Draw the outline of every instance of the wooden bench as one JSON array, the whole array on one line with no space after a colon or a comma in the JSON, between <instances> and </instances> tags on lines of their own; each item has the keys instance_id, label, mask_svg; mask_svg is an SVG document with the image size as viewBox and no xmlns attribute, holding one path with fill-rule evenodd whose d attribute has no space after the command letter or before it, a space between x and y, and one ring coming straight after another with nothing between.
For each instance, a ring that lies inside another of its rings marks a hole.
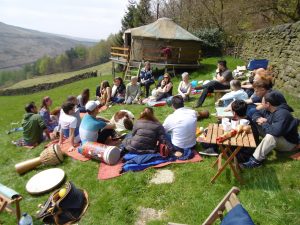
<instances>
[{"instance_id":1,"label":"wooden bench","mask_svg":"<svg viewBox=\"0 0 300 225\"><path fill-rule=\"evenodd\" d=\"M242 147L248 147L255 148L256 145L252 131L252 129L249 133L242 137L242 135L237 135L219 144L216 139L224 133L223 128L221 124L209 124L207 134L203 142L210 144L217 144L221 151L221 153L213 164L213 167L217 165L218 169L217 174L211 179L211 183L214 183L217 178L225 169L229 165L235 177L242 183L242 180L238 173L239 167L236 157L237 153L239 152ZM222 166L222 159L225 159L225 162ZM232 152L231 147L236 147ZM234 161L234 165L233 162L231 162Z\"/></svg>"},{"instance_id":2,"label":"wooden bench","mask_svg":"<svg viewBox=\"0 0 300 225\"><path fill-rule=\"evenodd\" d=\"M216 103L224 94L231 92L231 90L229 89L225 89L221 90L214 90L213 94L214 92L214 99Z\"/></svg>"},{"instance_id":3,"label":"wooden bench","mask_svg":"<svg viewBox=\"0 0 300 225\"><path fill-rule=\"evenodd\" d=\"M226 208L227 212L228 212L238 204L240 204L240 203L236 195L240 192L240 189L236 187L232 187L231 189L220 202L217 206L212 212L202 225L210 225L214 223L217 219L223 219L223 214Z\"/></svg>"},{"instance_id":4,"label":"wooden bench","mask_svg":"<svg viewBox=\"0 0 300 225\"><path fill-rule=\"evenodd\" d=\"M21 199L22 201L22 196L13 190L5 186L0 183L0 213L1 213L5 210L16 215L17 223L20 219L21 215L20 204ZM14 204L14 208L13 206Z\"/></svg>"}]
</instances>

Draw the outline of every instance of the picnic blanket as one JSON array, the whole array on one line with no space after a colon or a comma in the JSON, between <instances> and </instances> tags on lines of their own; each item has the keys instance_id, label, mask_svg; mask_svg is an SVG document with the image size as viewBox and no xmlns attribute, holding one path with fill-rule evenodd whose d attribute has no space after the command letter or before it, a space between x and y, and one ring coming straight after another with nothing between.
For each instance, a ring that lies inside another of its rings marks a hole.
<instances>
[{"instance_id":1,"label":"picnic blanket","mask_svg":"<svg viewBox=\"0 0 300 225\"><path fill-rule=\"evenodd\" d=\"M70 152L67 150L72 147L71 146L71 145L68 139L64 139L66 140L63 140L63 142L60 147L64 154L76 160L82 161L84 161L82 162L87 161L91 159L85 157L81 154L78 151L78 147L79 145L76 147L74 151ZM58 143L58 140L53 140L55 141L49 142L47 146L51 145L52 144Z\"/></svg>"},{"instance_id":2,"label":"picnic blanket","mask_svg":"<svg viewBox=\"0 0 300 225\"><path fill-rule=\"evenodd\" d=\"M121 173L124 164L121 159L116 165L108 165L104 163L101 162L100 165L98 173L98 179L103 180L109 179L123 175L125 173ZM201 156L197 153L199 152L194 151L194 157L188 160L179 160L163 162L159 164L148 167L146 168L152 168L150 167L157 168L158 168L166 166L170 164L175 164L195 162L199 162L203 160Z\"/></svg>"},{"instance_id":3,"label":"picnic blanket","mask_svg":"<svg viewBox=\"0 0 300 225\"><path fill-rule=\"evenodd\" d=\"M289 157L295 160L300 160L300 152L297 153Z\"/></svg>"}]
</instances>

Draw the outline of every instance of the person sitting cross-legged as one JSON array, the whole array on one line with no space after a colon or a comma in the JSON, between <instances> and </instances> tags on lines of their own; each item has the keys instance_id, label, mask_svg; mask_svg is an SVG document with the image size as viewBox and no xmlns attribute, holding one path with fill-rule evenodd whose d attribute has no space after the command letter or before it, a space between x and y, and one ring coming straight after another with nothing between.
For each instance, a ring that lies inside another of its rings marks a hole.
<instances>
[{"instance_id":1,"label":"person sitting cross-legged","mask_svg":"<svg viewBox=\"0 0 300 225\"><path fill-rule=\"evenodd\" d=\"M115 136L115 124L111 124L108 122L110 121L103 118L97 117L98 112L100 103L96 101L88 101L85 107L87 111L87 113L83 118L80 125L79 130L79 135L83 145L86 142L94 142L105 143L111 136L111 138Z\"/></svg>"},{"instance_id":2,"label":"person sitting cross-legged","mask_svg":"<svg viewBox=\"0 0 300 225\"><path fill-rule=\"evenodd\" d=\"M191 93L191 89L192 87L190 82L189 81L189 74L186 72L185 71L182 75L182 80L179 84L178 87L178 91L179 95L181 95L184 100L184 101L188 101L189 99L189 97Z\"/></svg>"},{"instance_id":3,"label":"person sitting cross-legged","mask_svg":"<svg viewBox=\"0 0 300 225\"><path fill-rule=\"evenodd\" d=\"M50 139L49 131L48 130L46 124L43 119L41 115L38 114L38 111L36 106L34 102L31 102L25 106L25 110L26 112L23 117L22 123L23 133L23 138L12 143L17 145L18 146L36 146L42 142L46 138ZM44 135L45 133L46 137Z\"/></svg>"},{"instance_id":4,"label":"person sitting cross-legged","mask_svg":"<svg viewBox=\"0 0 300 225\"><path fill-rule=\"evenodd\" d=\"M201 107L204 102L206 98L208 93L212 93L215 90L220 90L229 89L230 87L229 82L233 79L232 72L227 68L227 64L225 60L219 60L217 66L218 66L216 74L216 76L213 80L202 86L194 88L197 90L203 90L200 97L195 105L195 108L200 107Z\"/></svg>"},{"instance_id":5,"label":"person sitting cross-legged","mask_svg":"<svg viewBox=\"0 0 300 225\"><path fill-rule=\"evenodd\" d=\"M141 94L141 90L140 85L137 81L138 81L138 77L137 76L133 76L131 79L131 82L126 85L125 102L127 104L135 104L139 102L139 98Z\"/></svg>"},{"instance_id":6,"label":"person sitting cross-legged","mask_svg":"<svg viewBox=\"0 0 300 225\"><path fill-rule=\"evenodd\" d=\"M298 143L298 135L297 128L299 124L299 120L293 117L290 112L289 107L286 103L282 103L278 97L276 92L269 92L263 97L262 101L262 105L264 109L258 111L253 115L252 120L255 121L258 126L259 133L264 137L261 142L257 147L252 157L246 162L239 165L243 168L253 168L261 166L267 155L269 153L275 148L279 151L291 151L295 148Z\"/></svg>"},{"instance_id":7,"label":"person sitting cross-legged","mask_svg":"<svg viewBox=\"0 0 300 225\"><path fill-rule=\"evenodd\" d=\"M152 96L154 96L155 100L158 101L163 100L161 99L167 98L171 96L172 96L172 94L173 84L171 80L171 76L167 73L165 73L162 80L159 83L156 88L152 92Z\"/></svg>"},{"instance_id":8,"label":"person sitting cross-legged","mask_svg":"<svg viewBox=\"0 0 300 225\"><path fill-rule=\"evenodd\" d=\"M79 127L77 127L77 118L74 116L75 112L75 105L73 102L67 101L62 106L63 114L62 112L59 118L59 124L61 128L60 131L59 145L63 143L63 139L64 137L69 139L70 141L71 147L70 151L74 150L75 144L76 144L80 142L79 131Z\"/></svg>"},{"instance_id":9,"label":"person sitting cross-legged","mask_svg":"<svg viewBox=\"0 0 300 225\"><path fill-rule=\"evenodd\" d=\"M171 101L172 106L175 111L166 118L163 124L163 126L167 134L167 136L171 141L173 145L175 150L179 150L180 151L186 148L193 148L196 144L196 134L197 118L197 114L194 110L184 107L184 99L180 96L174 96Z\"/></svg>"}]
</instances>

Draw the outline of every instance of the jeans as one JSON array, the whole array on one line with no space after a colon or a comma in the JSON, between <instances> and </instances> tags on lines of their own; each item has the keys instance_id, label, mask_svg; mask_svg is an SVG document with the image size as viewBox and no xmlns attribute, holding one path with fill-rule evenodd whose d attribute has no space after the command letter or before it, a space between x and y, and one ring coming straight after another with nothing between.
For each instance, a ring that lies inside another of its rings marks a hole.
<instances>
[{"instance_id":1,"label":"jeans","mask_svg":"<svg viewBox=\"0 0 300 225\"><path fill-rule=\"evenodd\" d=\"M150 88L151 85L154 84L154 81L150 79L150 80L144 83L140 83L141 87L144 86L145 86L146 92L146 98L149 96Z\"/></svg>"},{"instance_id":2,"label":"jeans","mask_svg":"<svg viewBox=\"0 0 300 225\"><path fill-rule=\"evenodd\" d=\"M125 98L119 97L113 97L112 96L111 101L116 103L120 103L124 102Z\"/></svg>"},{"instance_id":3,"label":"jeans","mask_svg":"<svg viewBox=\"0 0 300 225\"><path fill-rule=\"evenodd\" d=\"M221 83L218 81L213 80L208 83L202 86L203 91L197 102L196 108L197 107L203 106L202 105L206 98L208 93L212 93L215 90L220 90L229 89L230 87L229 85L225 85Z\"/></svg>"}]
</instances>

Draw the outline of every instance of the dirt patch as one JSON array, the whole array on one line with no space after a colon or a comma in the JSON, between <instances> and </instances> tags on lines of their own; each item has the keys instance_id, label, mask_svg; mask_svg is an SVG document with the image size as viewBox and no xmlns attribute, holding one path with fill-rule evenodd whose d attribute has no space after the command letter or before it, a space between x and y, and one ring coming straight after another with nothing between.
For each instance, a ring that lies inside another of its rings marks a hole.
<instances>
[{"instance_id":1,"label":"dirt patch","mask_svg":"<svg viewBox=\"0 0 300 225\"><path fill-rule=\"evenodd\" d=\"M160 184L169 183L173 183L174 179L174 173L170 170L164 169L166 170L158 170L154 176L150 181L151 184Z\"/></svg>"},{"instance_id":2,"label":"dirt patch","mask_svg":"<svg viewBox=\"0 0 300 225\"><path fill-rule=\"evenodd\" d=\"M148 221L155 220L160 220L165 213L165 210L157 210L150 208L146 208L140 207L139 209L140 213L138 218L134 225L146 225Z\"/></svg>"}]
</instances>

